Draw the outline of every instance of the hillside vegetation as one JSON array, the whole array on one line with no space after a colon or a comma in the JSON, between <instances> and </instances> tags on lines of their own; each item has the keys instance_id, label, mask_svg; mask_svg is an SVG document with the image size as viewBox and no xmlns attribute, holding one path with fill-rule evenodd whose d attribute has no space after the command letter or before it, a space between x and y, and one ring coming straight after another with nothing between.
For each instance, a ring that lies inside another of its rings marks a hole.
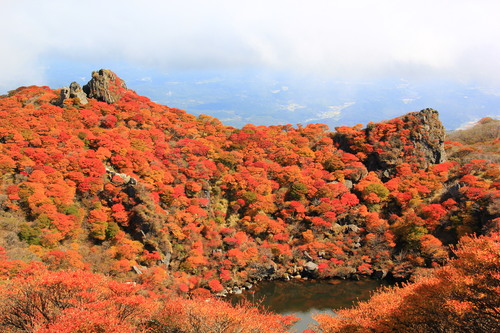
<instances>
[{"instance_id":1,"label":"hillside vegetation","mask_svg":"<svg viewBox=\"0 0 500 333\"><path fill-rule=\"evenodd\" d=\"M491 162L500 163L500 120L487 117L482 119L472 127L466 129L453 131L447 134L447 145L449 152L449 158L452 160L456 160L461 162L468 161L475 159L484 159Z\"/></svg>"},{"instance_id":2,"label":"hillside vegetation","mask_svg":"<svg viewBox=\"0 0 500 333\"><path fill-rule=\"evenodd\" d=\"M224 293L265 279L386 277L404 281L443 266L452 254L449 246L470 233L485 236L497 245L500 217L500 171L498 164L498 139L486 135L476 140L463 133L448 138L435 110L427 109L381 123L329 129L323 124L230 127L207 115L196 117L181 110L159 105L127 88L124 82L109 70L100 70L83 89L76 84L56 91L47 87L21 87L0 98L0 247L4 249L1 261L0 325L7 331L61 332L66 331L231 332L284 332L293 320L254 310L248 306L233 307L213 298L210 308L198 298ZM487 151L487 159L467 158L464 149ZM98 312L93 326L81 318ZM498 285L500 274L497 267L492 279ZM255 314L245 322L242 312ZM490 129L496 120L481 123ZM254 326L267 320L269 328ZM207 328L195 328L204 322ZM498 296L494 308L498 311Z\"/></svg>"}]
</instances>

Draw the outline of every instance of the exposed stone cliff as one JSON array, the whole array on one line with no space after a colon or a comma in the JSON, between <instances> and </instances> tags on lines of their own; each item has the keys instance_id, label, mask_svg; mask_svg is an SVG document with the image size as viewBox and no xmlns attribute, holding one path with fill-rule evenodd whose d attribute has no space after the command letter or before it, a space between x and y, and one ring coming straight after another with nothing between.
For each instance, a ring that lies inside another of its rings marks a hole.
<instances>
[{"instance_id":1,"label":"exposed stone cliff","mask_svg":"<svg viewBox=\"0 0 500 333\"><path fill-rule=\"evenodd\" d=\"M87 84L83 86L83 89L89 98L94 98L100 101L108 103L114 103L120 99L127 90L127 87L124 81L118 77L115 73L107 69L100 69L102 70L92 72L92 78Z\"/></svg>"},{"instance_id":2,"label":"exposed stone cliff","mask_svg":"<svg viewBox=\"0 0 500 333\"><path fill-rule=\"evenodd\" d=\"M339 132L333 136L341 149L362 156L365 164L369 170L376 171L386 177L393 173L396 166L402 163L416 163L420 168L425 168L432 164L438 164L445 160L444 140L445 136L445 129L440 120L438 112L429 108L417 112L413 112L384 122L368 124L367 128L354 132Z\"/></svg>"},{"instance_id":3,"label":"exposed stone cliff","mask_svg":"<svg viewBox=\"0 0 500 333\"><path fill-rule=\"evenodd\" d=\"M100 69L102 70L92 72L92 78L83 88L76 82L72 82L70 86L62 88L60 98L55 104L58 105L62 105L66 99L74 98L78 98L79 103L84 105L88 103L88 98L93 98L103 102L109 103L109 104L117 102L123 95L127 91L127 87L124 81L118 77L115 73L107 69Z\"/></svg>"}]
</instances>

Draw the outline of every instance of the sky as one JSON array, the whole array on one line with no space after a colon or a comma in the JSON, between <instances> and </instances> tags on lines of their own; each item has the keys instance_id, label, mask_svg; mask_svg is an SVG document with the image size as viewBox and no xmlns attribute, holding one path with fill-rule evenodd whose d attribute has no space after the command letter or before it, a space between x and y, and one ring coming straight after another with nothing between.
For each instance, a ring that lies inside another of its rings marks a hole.
<instances>
[{"instance_id":1,"label":"sky","mask_svg":"<svg viewBox=\"0 0 500 333\"><path fill-rule=\"evenodd\" d=\"M160 103L182 108L191 113L210 113L235 126L242 126L247 122L262 124L324 122L331 126L369 122L430 106L439 110L446 127L456 128L485 116L500 117L500 19L500 0L412 0L314 0L306 1L284 0L250 1L228 0L194 1L116 0L58 1L1 0L0 15L0 94L24 85L48 85L56 89L75 81L84 84L90 77L92 69L109 68L125 79L130 88Z\"/></svg>"}]
</instances>

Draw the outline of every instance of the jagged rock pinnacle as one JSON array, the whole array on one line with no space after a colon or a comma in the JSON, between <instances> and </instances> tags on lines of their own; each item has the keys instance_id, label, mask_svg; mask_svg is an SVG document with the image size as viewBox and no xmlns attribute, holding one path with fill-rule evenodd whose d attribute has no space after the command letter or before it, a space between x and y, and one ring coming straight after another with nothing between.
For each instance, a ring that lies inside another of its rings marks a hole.
<instances>
[{"instance_id":1,"label":"jagged rock pinnacle","mask_svg":"<svg viewBox=\"0 0 500 333\"><path fill-rule=\"evenodd\" d=\"M414 112L407 115L407 117L412 115L421 121L422 127L420 131L416 130L414 133L414 142L422 145L422 149L424 153L424 158L431 164L438 164L445 161L445 151L444 146L445 128L439 119L439 114L436 110L429 108L416 112Z\"/></svg>"},{"instance_id":2,"label":"jagged rock pinnacle","mask_svg":"<svg viewBox=\"0 0 500 333\"><path fill-rule=\"evenodd\" d=\"M92 78L87 84L83 86L83 90L89 98L94 98L100 101L108 103L114 103L120 99L127 90L125 82L121 79L113 72L107 69L100 69L102 70L92 72Z\"/></svg>"},{"instance_id":3,"label":"jagged rock pinnacle","mask_svg":"<svg viewBox=\"0 0 500 333\"><path fill-rule=\"evenodd\" d=\"M63 87L61 90L61 95L59 100L56 105L62 105L66 99L73 98L78 98L80 104L87 104L88 102L87 96L80 86L77 82L72 82L69 87Z\"/></svg>"}]
</instances>

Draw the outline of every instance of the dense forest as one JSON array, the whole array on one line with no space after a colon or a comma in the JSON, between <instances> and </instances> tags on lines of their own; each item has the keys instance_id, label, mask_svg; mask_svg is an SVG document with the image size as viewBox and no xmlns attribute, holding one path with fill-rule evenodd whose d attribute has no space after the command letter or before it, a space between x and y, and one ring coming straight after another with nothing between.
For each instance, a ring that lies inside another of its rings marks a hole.
<instances>
[{"instance_id":1,"label":"dense forest","mask_svg":"<svg viewBox=\"0 0 500 333\"><path fill-rule=\"evenodd\" d=\"M125 83L109 70L94 71L91 81L82 88L76 83L60 89L34 86L21 87L0 98L0 327L5 332L286 332L295 320L244 304L232 306L219 297L265 279L317 278L389 278L403 284L376 292L370 301L340 312L340 317L318 316L318 332L491 332L500 328L500 121L486 117L470 129L446 133L436 110L426 109L380 123L330 129L323 124L229 127L207 114L196 117L180 110L155 103L127 88Z\"/></svg>"}]
</instances>

